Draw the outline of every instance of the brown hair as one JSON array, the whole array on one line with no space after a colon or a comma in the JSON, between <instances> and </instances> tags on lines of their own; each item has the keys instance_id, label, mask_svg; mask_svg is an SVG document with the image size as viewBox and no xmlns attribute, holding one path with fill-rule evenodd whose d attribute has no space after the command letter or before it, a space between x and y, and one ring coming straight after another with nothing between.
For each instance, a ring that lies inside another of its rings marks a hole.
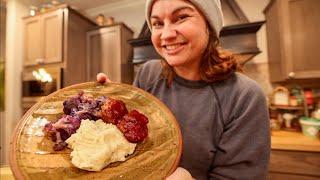
<instances>
[{"instance_id":1,"label":"brown hair","mask_svg":"<svg viewBox=\"0 0 320 180\"><path fill-rule=\"evenodd\" d=\"M209 26L209 39L207 47L203 54L200 64L200 76L203 81L210 83L221 81L226 79L230 77L234 72L238 71L242 71L233 54L229 51L222 49L219 45L219 38L214 34L216 34ZM161 60L163 68L162 74L167 80L167 85L170 86L173 80L175 74L173 68L165 60Z\"/></svg>"}]
</instances>

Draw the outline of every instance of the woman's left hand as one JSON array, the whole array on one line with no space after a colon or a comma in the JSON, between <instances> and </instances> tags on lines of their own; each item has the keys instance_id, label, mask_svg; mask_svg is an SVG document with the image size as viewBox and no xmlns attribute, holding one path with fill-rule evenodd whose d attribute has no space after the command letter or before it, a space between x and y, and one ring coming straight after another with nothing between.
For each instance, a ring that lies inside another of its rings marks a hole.
<instances>
[{"instance_id":1,"label":"woman's left hand","mask_svg":"<svg viewBox=\"0 0 320 180\"><path fill-rule=\"evenodd\" d=\"M166 180L194 180L194 178L192 178L191 174L185 169L181 167L178 167L171 175L166 178Z\"/></svg>"}]
</instances>

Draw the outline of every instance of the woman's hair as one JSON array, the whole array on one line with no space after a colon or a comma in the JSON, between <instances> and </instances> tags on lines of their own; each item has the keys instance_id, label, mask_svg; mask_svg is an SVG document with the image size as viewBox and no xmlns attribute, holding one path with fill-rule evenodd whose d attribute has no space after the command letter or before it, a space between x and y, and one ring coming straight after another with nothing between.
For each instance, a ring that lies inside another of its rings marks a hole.
<instances>
[{"instance_id":1,"label":"woman's hair","mask_svg":"<svg viewBox=\"0 0 320 180\"><path fill-rule=\"evenodd\" d=\"M202 56L200 64L200 74L201 80L209 83L221 81L226 79L230 77L234 72L238 71L242 71L233 54L229 51L222 49L219 45L219 38L215 35L216 33L208 25L209 33L209 39L208 44ZM175 74L173 68L168 64L166 60L162 60L163 71L162 74L167 80L167 85L170 86L173 80Z\"/></svg>"}]
</instances>

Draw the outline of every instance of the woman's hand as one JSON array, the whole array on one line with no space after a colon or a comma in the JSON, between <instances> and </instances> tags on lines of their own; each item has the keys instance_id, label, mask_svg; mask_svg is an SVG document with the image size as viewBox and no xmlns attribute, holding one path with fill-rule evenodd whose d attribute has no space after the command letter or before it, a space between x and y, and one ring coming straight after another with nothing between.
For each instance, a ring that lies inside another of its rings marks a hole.
<instances>
[{"instance_id":1,"label":"woman's hand","mask_svg":"<svg viewBox=\"0 0 320 180\"><path fill-rule=\"evenodd\" d=\"M107 83L105 82L109 83L112 82L108 77L107 79L107 75L103 73L98 73L96 78L98 79L96 79L97 81L98 82L102 84Z\"/></svg>"},{"instance_id":2,"label":"woman's hand","mask_svg":"<svg viewBox=\"0 0 320 180\"><path fill-rule=\"evenodd\" d=\"M191 175L186 169L179 167L171 174L171 175L166 178L166 180L194 180Z\"/></svg>"}]
</instances>

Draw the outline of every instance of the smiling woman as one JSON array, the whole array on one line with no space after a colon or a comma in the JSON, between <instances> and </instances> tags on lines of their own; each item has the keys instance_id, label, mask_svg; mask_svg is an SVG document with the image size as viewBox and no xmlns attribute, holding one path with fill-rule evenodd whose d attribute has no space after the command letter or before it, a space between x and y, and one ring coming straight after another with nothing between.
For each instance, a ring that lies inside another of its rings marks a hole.
<instances>
[{"instance_id":1,"label":"smiling woman","mask_svg":"<svg viewBox=\"0 0 320 180\"><path fill-rule=\"evenodd\" d=\"M223 17L219 0L147 0L145 12L147 22L150 29L152 42L157 52L161 55L163 59L149 61L142 66L137 74L134 85L154 95L167 105L179 122L183 138L183 149L179 167L167 180L180 179L188 180L193 177L198 180L213 179L266 179L267 174L270 150L269 118L265 96L257 83L237 71L238 66L231 53L223 53L219 46L219 33L223 25Z\"/></svg>"},{"instance_id":2,"label":"smiling woman","mask_svg":"<svg viewBox=\"0 0 320 180\"><path fill-rule=\"evenodd\" d=\"M193 6L191 2L185 1L177 1L177 6L172 6L170 1L156 1L153 5L152 12L146 12L150 14L150 20L147 21L152 33L151 39L154 46L157 51L166 61L163 61L168 72L167 76L169 85L172 81L173 69L169 67L175 67L174 72L190 80L204 80L208 82L213 82L225 79L233 72L240 69L231 53L224 53L224 57L218 51L219 40L218 39L219 32L222 27L222 20L211 19L211 16L203 15L198 9L199 7ZM220 13L216 13L216 17L222 16ZM207 3L207 7L210 7L210 3ZM204 8L205 6L200 6L200 8ZM209 17L207 20L205 16Z\"/></svg>"},{"instance_id":3,"label":"smiling woman","mask_svg":"<svg viewBox=\"0 0 320 180\"><path fill-rule=\"evenodd\" d=\"M189 3L186 3L182 1L177 1L176 5L172 6L170 1L156 1L153 6L153 7L150 19L151 23L152 33L151 39L157 51L166 61L170 66L174 66L178 75L184 74L186 69L192 68L197 71L200 65L201 56L207 46L209 34L207 30L205 18ZM201 77L189 77L198 80Z\"/></svg>"}]
</instances>

